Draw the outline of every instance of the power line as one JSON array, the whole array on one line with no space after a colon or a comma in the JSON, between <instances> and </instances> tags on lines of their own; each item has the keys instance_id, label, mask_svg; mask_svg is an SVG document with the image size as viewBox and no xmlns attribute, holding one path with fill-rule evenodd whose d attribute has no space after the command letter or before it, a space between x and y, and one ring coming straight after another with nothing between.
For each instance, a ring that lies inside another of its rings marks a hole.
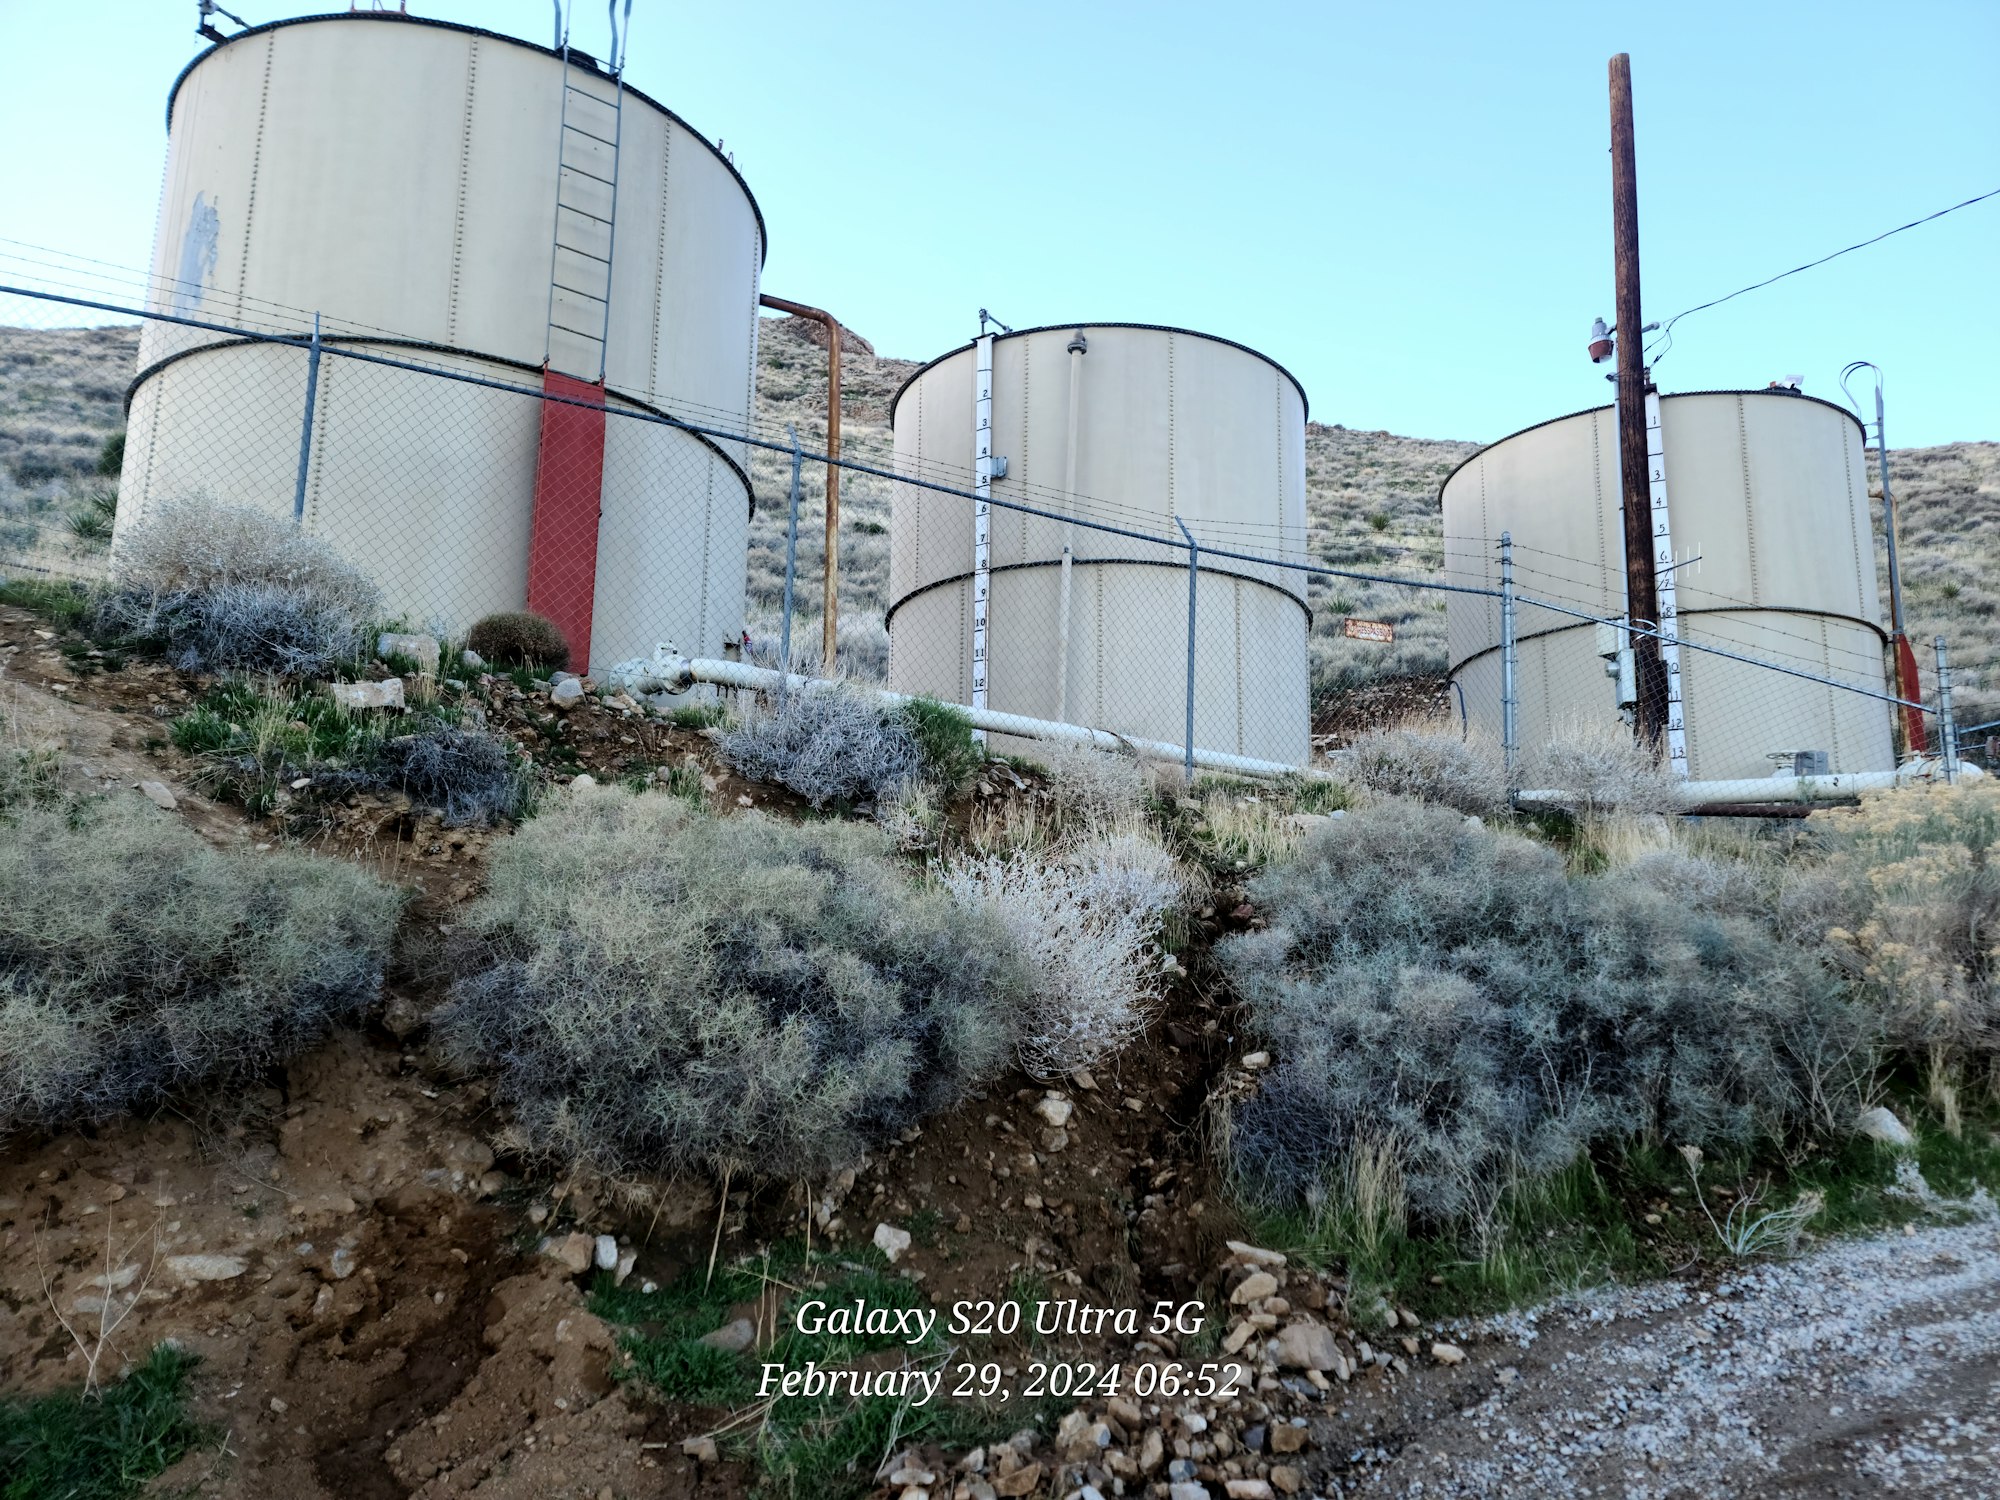
<instances>
[{"instance_id":1,"label":"power line","mask_svg":"<svg viewBox=\"0 0 2000 1500\"><path fill-rule=\"evenodd\" d=\"M1659 343L1671 344L1671 331L1676 323L1687 316L1708 309L1863 248L1952 213L2000 195L1999 187L1879 234L1720 297L1685 310L1673 316L1663 326Z\"/></svg>"}]
</instances>

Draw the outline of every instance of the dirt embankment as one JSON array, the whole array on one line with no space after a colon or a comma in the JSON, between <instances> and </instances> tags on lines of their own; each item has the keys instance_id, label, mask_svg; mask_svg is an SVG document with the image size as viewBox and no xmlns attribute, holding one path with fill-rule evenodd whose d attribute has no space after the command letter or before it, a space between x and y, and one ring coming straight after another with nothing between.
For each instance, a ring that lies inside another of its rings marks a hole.
<instances>
[{"instance_id":1,"label":"dirt embankment","mask_svg":"<svg viewBox=\"0 0 2000 1500\"><path fill-rule=\"evenodd\" d=\"M1214 1076L1236 1049L1229 1009L1196 977L1181 983L1154 1034L1098 1077L1072 1081L1067 1129L1053 1134L1035 1109L1046 1091L1019 1076L880 1152L814 1199L781 1184L735 1190L724 1207L708 1183L665 1184L634 1205L589 1182L551 1181L506 1154L505 1122L479 1081L459 1078L427 1049L423 1020L450 977L440 930L479 889L490 833L447 829L391 798L358 797L330 810L309 845L416 888L384 1007L365 1032L342 1033L299 1062L198 1109L0 1144L0 1389L34 1392L113 1375L165 1338L198 1352L197 1410L224 1438L157 1481L159 1493L342 1500L418 1495L739 1496L751 1477L728 1459L697 1465L680 1447L720 1414L672 1408L614 1386L615 1337L582 1306L590 1273L540 1253L544 1239L608 1233L638 1259L632 1275L665 1283L705 1259L718 1226L724 1258L801 1231L811 1211L820 1244L867 1244L880 1221L917 1226L907 1259L933 1304L1000 1295L1017 1273L1106 1306L1188 1294L1213 1273L1214 1249L1230 1231L1201 1149L1201 1113ZM122 792L150 782L210 841L252 853L279 842L279 825L200 795L166 728L195 698L194 686L156 665L104 671L32 614L0 607L0 706L14 744L58 746L77 790ZM731 777L705 735L592 704L564 718L497 678L483 705L489 721L566 776L586 769L604 780L658 765L693 765L714 805L788 808L787 795ZM985 811L1032 788L996 774L974 798ZM1209 914L1208 938L1243 919Z\"/></svg>"}]
</instances>

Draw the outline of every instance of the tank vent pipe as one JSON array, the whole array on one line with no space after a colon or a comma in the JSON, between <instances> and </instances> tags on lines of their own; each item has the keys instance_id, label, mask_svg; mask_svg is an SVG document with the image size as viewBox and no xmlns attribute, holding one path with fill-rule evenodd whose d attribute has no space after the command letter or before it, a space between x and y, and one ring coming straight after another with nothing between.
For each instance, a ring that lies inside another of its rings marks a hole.
<instances>
[{"instance_id":1,"label":"tank vent pipe","mask_svg":"<svg viewBox=\"0 0 2000 1500\"><path fill-rule=\"evenodd\" d=\"M1077 479L1080 399L1083 357L1088 347L1083 330L1079 327L1067 347L1070 356L1064 491L1067 519L1064 524L1061 563L1058 630L1057 693L1057 719L1066 723L1070 717L1068 691L1072 589L1073 532L1077 501Z\"/></svg>"}]
</instances>

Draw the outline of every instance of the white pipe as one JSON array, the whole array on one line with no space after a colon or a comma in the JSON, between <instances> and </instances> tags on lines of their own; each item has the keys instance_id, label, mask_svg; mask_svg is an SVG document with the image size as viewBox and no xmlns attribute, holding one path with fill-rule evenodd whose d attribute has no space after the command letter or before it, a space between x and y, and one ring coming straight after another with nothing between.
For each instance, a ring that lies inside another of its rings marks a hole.
<instances>
[{"instance_id":1,"label":"white pipe","mask_svg":"<svg viewBox=\"0 0 2000 1500\"><path fill-rule=\"evenodd\" d=\"M1069 378L1064 497L1068 519L1064 524L1060 577L1058 632L1057 718L1066 722L1070 717L1068 690L1070 629L1072 601L1072 561L1079 431L1080 388L1083 356L1087 350L1087 343L1080 327L1069 345Z\"/></svg>"},{"instance_id":2,"label":"white pipe","mask_svg":"<svg viewBox=\"0 0 2000 1500\"><path fill-rule=\"evenodd\" d=\"M1919 756L1893 771L1798 777L1785 776L1677 783L1676 789L1683 811L1730 804L1789 804L1842 800L1866 792L1945 780L1940 762ZM685 658L662 646L656 653L640 691L687 692L696 682L754 691L797 691L827 681L736 661ZM1186 759L1184 746L1128 737L1095 728L952 704L976 729L1028 739L1083 744L1105 752L1135 752L1172 764ZM1191 758L1198 769L1260 779L1337 780L1332 772L1196 748ZM1514 794L1515 806L1566 806L1578 800L1572 792L1531 788ZM912 696L850 683L891 706L915 701ZM1962 781L1982 777L1979 767L1961 763L1956 772Z\"/></svg>"},{"instance_id":3,"label":"white pipe","mask_svg":"<svg viewBox=\"0 0 2000 1500\"><path fill-rule=\"evenodd\" d=\"M951 705L977 729L1031 739L1083 744L1111 753L1136 751L1148 757L1180 764L1187 754L1181 745L1132 738L1097 729L961 705ZM685 692L697 682L757 691L800 690L826 681L740 662L711 659L691 659L675 656L657 657L647 676L658 679L669 693ZM1193 763L1200 769L1262 779L1291 778L1330 779L1326 773L1292 765L1196 748ZM890 705L912 702L912 696L850 683Z\"/></svg>"},{"instance_id":4,"label":"white pipe","mask_svg":"<svg viewBox=\"0 0 2000 1500\"><path fill-rule=\"evenodd\" d=\"M1715 805L1808 803L1849 799L1863 792L1887 790L1902 786L1944 781L1942 764L1932 759L1916 758L1894 771L1833 774L1821 776L1776 776L1725 780L1681 782L1676 789L1682 807L1689 811ZM1563 806L1577 801L1573 794L1554 789L1529 789L1514 794L1518 806ZM1961 776L1969 768L1960 767Z\"/></svg>"}]
</instances>

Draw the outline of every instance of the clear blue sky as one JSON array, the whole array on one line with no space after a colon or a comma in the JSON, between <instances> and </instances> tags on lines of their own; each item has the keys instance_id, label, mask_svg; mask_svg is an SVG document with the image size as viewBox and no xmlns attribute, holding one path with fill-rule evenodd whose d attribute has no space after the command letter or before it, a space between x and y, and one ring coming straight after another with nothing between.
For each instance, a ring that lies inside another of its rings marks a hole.
<instances>
[{"instance_id":1,"label":"clear blue sky","mask_svg":"<svg viewBox=\"0 0 2000 1500\"><path fill-rule=\"evenodd\" d=\"M1647 318L1658 318L2000 184L2000 2L1975 0L1518 4L879 3L636 4L630 78L728 147L761 202L772 234L765 289L829 307L888 354L927 359L968 337L981 304L1017 326L1082 319L1177 323L1250 343L1297 373L1320 420L1421 436L1486 439L1608 397L1581 350L1591 317L1612 314L1605 60L1619 49L1634 56ZM1684 322L1658 376L1667 390L1757 384L1794 372L1825 396L1848 358L1871 357L1888 370L1891 438L1900 446L2000 436L2000 387L1991 342L2000 317L2000 198ZM9 143L0 235L138 267L147 260L161 169L164 91L196 49L193 0L0 1L0 137ZM414 11L546 41L553 28L549 0L413 0ZM606 28L601 5L579 6L576 41L596 50ZM271 0L233 0L252 22L295 13Z\"/></svg>"}]
</instances>

